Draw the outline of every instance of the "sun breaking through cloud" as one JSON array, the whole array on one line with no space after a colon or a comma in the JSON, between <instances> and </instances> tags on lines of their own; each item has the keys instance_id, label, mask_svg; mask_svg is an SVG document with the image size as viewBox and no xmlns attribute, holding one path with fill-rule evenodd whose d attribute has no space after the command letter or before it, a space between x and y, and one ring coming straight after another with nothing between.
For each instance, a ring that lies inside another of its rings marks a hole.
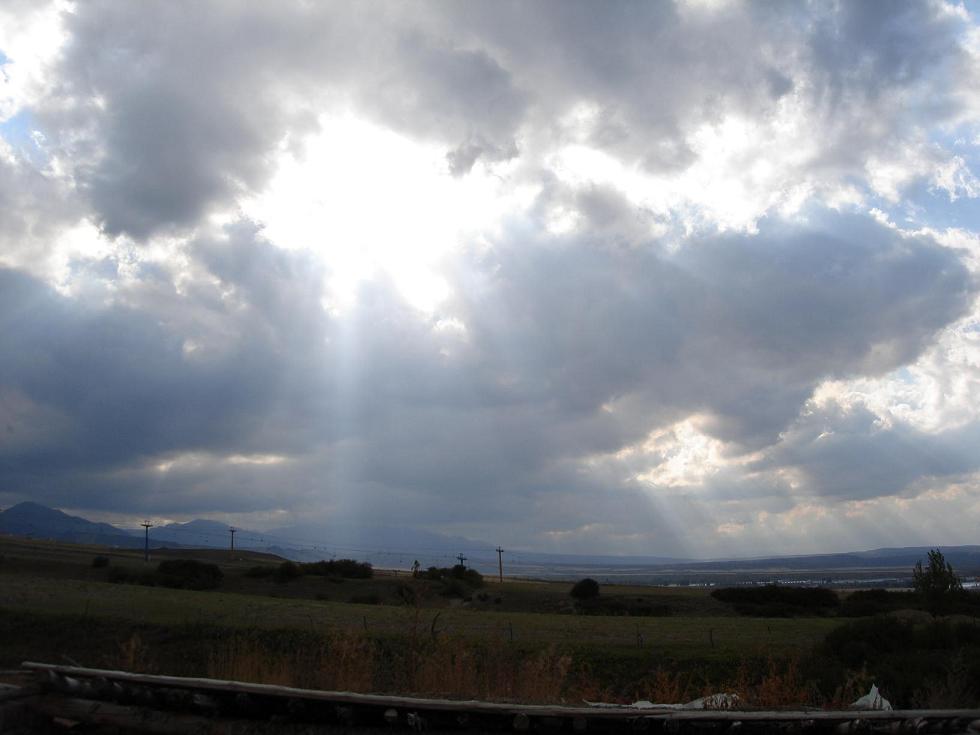
<instances>
[{"instance_id":1,"label":"sun breaking through cloud","mask_svg":"<svg viewBox=\"0 0 980 735\"><path fill-rule=\"evenodd\" d=\"M952 2L808 4L517 2L471 4L94 2L6 3L0 21L0 503L30 499L106 517L232 517L260 525L293 520L401 525L551 551L710 556L972 541L980 516L980 206L980 28L974 7Z\"/></svg>"}]
</instances>

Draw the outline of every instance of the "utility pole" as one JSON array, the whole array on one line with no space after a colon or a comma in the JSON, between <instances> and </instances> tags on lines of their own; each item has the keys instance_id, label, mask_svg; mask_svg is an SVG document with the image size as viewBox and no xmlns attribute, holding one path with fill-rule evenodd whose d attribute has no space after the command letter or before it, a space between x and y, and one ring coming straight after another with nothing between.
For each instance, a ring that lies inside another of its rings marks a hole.
<instances>
[{"instance_id":1,"label":"utility pole","mask_svg":"<svg viewBox=\"0 0 980 735\"><path fill-rule=\"evenodd\" d=\"M145 530L144 562L149 562L148 547L148 534L149 528L153 527L153 524L148 521L144 521L141 525Z\"/></svg>"},{"instance_id":2,"label":"utility pole","mask_svg":"<svg viewBox=\"0 0 980 735\"><path fill-rule=\"evenodd\" d=\"M456 556L456 557L459 561L459 565L465 568L465 564L464 562L468 559L461 553Z\"/></svg>"},{"instance_id":3,"label":"utility pole","mask_svg":"<svg viewBox=\"0 0 980 735\"><path fill-rule=\"evenodd\" d=\"M498 555L498 560L499 582L501 583L503 582L502 559L502 554L504 551L500 546L496 547L496 551Z\"/></svg>"},{"instance_id":4,"label":"utility pole","mask_svg":"<svg viewBox=\"0 0 980 735\"><path fill-rule=\"evenodd\" d=\"M230 539L230 552L233 556L234 550L234 536L238 529L233 527L229 527Z\"/></svg>"}]
</instances>

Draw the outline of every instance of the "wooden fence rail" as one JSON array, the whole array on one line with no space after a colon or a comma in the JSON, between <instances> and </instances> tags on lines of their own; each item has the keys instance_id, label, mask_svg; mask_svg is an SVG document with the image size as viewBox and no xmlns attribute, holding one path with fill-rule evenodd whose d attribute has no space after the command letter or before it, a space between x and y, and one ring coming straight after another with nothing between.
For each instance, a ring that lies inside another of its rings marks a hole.
<instances>
[{"instance_id":1,"label":"wooden fence rail","mask_svg":"<svg viewBox=\"0 0 980 735\"><path fill-rule=\"evenodd\" d=\"M817 733L940 733L980 735L980 710L897 710L893 711L819 710L772 711L644 709L630 707L548 706L406 697L313 690L250 683L154 675L27 662L21 666L32 678L20 694L7 691L8 702L0 701L0 733L35 732L39 717L56 733L57 723L79 723L116 732L175 733L271 734L344 733L353 734L437 731L449 733L540 733L544 735L597 733L665 734L778 733L785 735ZM18 714L32 719L28 729L17 730Z\"/></svg>"}]
</instances>

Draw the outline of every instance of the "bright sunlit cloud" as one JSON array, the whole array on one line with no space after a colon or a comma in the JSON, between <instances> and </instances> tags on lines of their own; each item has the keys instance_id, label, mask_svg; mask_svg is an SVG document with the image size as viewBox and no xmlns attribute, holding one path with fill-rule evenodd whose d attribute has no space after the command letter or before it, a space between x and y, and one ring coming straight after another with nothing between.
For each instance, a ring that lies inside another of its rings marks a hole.
<instances>
[{"instance_id":1,"label":"bright sunlit cloud","mask_svg":"<svg viewBox=\"0 0 980 735\"><path fill-rule=\"evenodd\" d=\"M980 519L980 233L980 31L973 7L950 2L761 4L700 0L625 5L616 13L597 3L387 4L370 13L353 4L218 2L177 9L170 3L71 3L41 0L0 6L0 505L30 499L96 514L384 523L476 537L509 547L593 552L718 555L971 540Z\"/></svg>"},{"instance_id":2,"label":"bright sunlit cloud","mask_svg":"<svg viewBox=\"0 0 980 735\"><path fill-rule=\"evenodd\" d=\"M501 220L526 208L534 192L507 184L508 165L477 166L466 177L451 176L444 147L418 142L350 114L321 116L318 130L294 149L279 150L276 173L261 194L241 203L241 209L264 226L264 234L279 247L315 252L331 272L326 301L334 310L349 304L359 283L379 272L391 279L409 304L429 313L448 295L450 286L440 272L441 260L454 250L494 234Z\"/></svg>"}]
</instances>

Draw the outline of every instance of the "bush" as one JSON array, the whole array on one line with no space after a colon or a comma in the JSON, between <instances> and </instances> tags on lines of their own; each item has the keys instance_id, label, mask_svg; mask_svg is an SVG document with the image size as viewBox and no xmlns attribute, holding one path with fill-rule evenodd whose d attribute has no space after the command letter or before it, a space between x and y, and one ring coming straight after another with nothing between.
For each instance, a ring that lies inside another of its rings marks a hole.
<instances>
[{"instance_id":1,"label":"bush","mask_svg":"<svg viewBox=\"0 0 980 735\"><path fill-rule=\"evenodd\" d=\"M477 570L466 567L462 565L457 565L446 568L430 567L424 572L419 573L420 578L427 580L440 582L447 586L454 581L471 588L478 588L483 586L484 582L483 576Z\"/></svg>"},{"instance_id":2,"label":"bush","mask_svg":"<svg viewBox=\"0 0 980 735\"><path fill-rule=\"evenodd\" d=\"M396 599L402 604L407 605L415 605L418 601L418 596L414 587L404 583L399 583L396 587L393 594Z\"/></svg>"},{"instance_id":3,"label":"bush","mask_svg":"<svg viewBox=\"0 0 980 735\"><path fill-rule=\"evenodd\" d=\"M913 593L901 591L891 591L879 588L865 590L858 590L850 593L842 600L839 612L842 617L869 617L883 614L901 609L917 608L921 605L918 597Z\"/></svg>"},{"instance_id":4,"label":"bush","mask_svg":"<svg viewBox=\"0 0 980 735\"><path fill-rule=\"evenodd\" d=\"M275 581L281 583L287 582L302 576L303 572L301 566L291 561L284 561L275 571Z\"/></svg>"},{"instance_id":5,"label":"bush","mask_svg":"<svg viewBox=\"0 0 980 735\"><path fill-rule=\"evenodd\" d=\"M569 593L572 598L579 600L591 600L600 596L600 587L598 582L591 578L584 578L573 585Z\"/></svg>"},{"instance_id":6,"label":"bush","mask_svg":"<svg viewBox=\"0 0 980 735\"><path fill-rule=\"evenodd\" d=\"M843 617L870 617L906 609L929 610L927 602L918 592L899 590L872 589L855 591L843 598L838 614ZM942 609L948 614L959 614L976 616L980 615L980 594L963 591L947 601Z\"/></svg>"},{"instance_id":7,"label":"bush","mask_svg":"<svg viewBox=\"0 0 980 735\"><path fill-rule=\"evenodd\" d=\"M944 555L937 549L928 551L928 566L924 569L920 560L913 569L913 587L921 596L926 607L933 616L948 612L953 603L963 595L963 588L959 578L954 571L950 563L945 560Z\"/></svg>"},{"instance_id":8,"label":"bush","mask_svg":"<svg viewBox=\"0 0 980 735\"><path fill-rule=\"evenodd\" d=\"M113 567L108 570L107 581L111 583L135 583L135 575L119 567Z\"/></svg>"},{"instance_id":9,"label":"bush","mask_svg":"<svg viewBox=\"0 0 980 735\"><path fill-rule=\"evenodd\" d=\"M470 590L461 580L449 578L443 581L442 588L439 592L441 596L449 598L464 599L470 596Z\"/></svg>"},{"instance_id":10,"label":"bush","mask_svg":"<svg viewBox=\"0 0 980 735\"><path fill-rule=\"evenodd\" d=\"M379 605L382 601L380 595L373 593L365 593L367 594L354 595L349 598L350 603L356 604Z\"/></svg>"},{"instance_id":11,"label":"bush","mask_svg":"<svg viewBox=\"0 0 980 735\"><path fill-rule=\"evenodd\" d=\"M216 564L187 559L163 560L158 566L156 576L159 584L166 587L199 590L212 589L218 587L224 575Z\"/></svg>"},{"instance_id":12,"label":"bush","mask_svg":"<svg viewBox=\"0 0 980 735\"><path fill-rule=\"evenodd\" d=\"M101 555L96 555L92 560L91 566L94 568L104 568L109 566L110 562L109 558L105 556Z\"/></svg>"},{"instance_id":13,"label":"bush","mask_svg":"<svg viewBox=\"0 0 980 735\"><path fill-rule=\"evenodd\" d=\"M371 564L350 559L340 559L338 560L322 560L315 562L298 564L302 573L315 576L338 577L352 579L369 579L373 577L373 568Z\"/></svg>"},{"instance_id":14,"label":"bush","mask_svg":"<svg viewBox=\"0 0 980 735\"><path fill-rule=\"evenodd\" d=\"M831 631L815 652L817 657L839 662L848 671L864 670L876 679L884 695L897 707L920 706L939 703L943 706L976 707L980 701L980 629L970 623L951 624L942 620L921 624L905 622L890 616L853 620Z\"/></svg>"},{"instance_id":15,"label":"bush","mask_svg":"<svg viewBox=\"0 0 980 735\"><path fill-rule=\"evenodd\" d=\"M251 578L261 578L270 577L276 574L277 567L265 565L258 566L254 566L245 571L245 576Z\"/></svg>"},{"instance_id":16,"label":"bush","mask_svg":"<svg viewBox=\"0 0 980 735\"><path fill-rule=\"evenodd\" d=\"M769 617L792 617L798 615L826 615L840 606L840 600L836 592L827 588L815 587L799 587L770 584L759 587L737 587L716 589L710 594L714 599L732 604L736 612L743 615Z\"/></svg>"},{"instance_id":17,"label":"bush","mask_svg":"<svg viewBox=\"0 0 980 735\"><path fill-rule=\"evenodd\" d=\"M456 565L451 568L451 574L452 578L458 580L471 587L478 588L483 586L484 582L483 576L477 570L460 565Z\"/></svg>"}]
</instances>

